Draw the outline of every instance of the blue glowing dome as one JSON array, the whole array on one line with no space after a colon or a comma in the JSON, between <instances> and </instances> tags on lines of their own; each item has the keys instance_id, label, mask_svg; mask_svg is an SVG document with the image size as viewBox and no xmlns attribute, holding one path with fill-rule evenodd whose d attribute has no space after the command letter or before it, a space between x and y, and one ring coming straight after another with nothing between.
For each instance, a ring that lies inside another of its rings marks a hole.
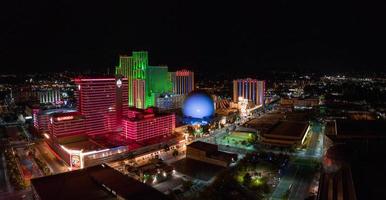
<instances>
[{"instance_id":1,"label":"blue glowing dome","mask_svg":"<svg viewBox=\"0 0 386 200\"><path fill-rule=\"evenodd\" d=\"M213 116L214 112L214 105L213 101L211 97L205 93L199 92L193 92L188 95L184 102L182 111L183 111L184 116L189 117L203 119L201 118L209 117Z\"/></svg>"}]
</instances>

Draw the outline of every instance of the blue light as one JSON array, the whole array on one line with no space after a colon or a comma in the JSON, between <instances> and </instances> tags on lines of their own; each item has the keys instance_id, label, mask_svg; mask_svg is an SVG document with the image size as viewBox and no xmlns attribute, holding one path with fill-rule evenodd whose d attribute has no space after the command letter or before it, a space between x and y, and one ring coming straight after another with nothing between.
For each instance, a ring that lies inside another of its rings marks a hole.
<instances>
[{"instance_id":1,"label":"blue light","mask_svg":"<svg viewBox=\"0 0 386 200\"><path fill-rule=\"evenodd\" d=\"M214 112L214 105L213 101L211 97L204 93L194 92L189 95L185 100L183 106L183 112L184 116L194 118L200 119L209 117L213 116Z\"/></svg>"}]
</instances>

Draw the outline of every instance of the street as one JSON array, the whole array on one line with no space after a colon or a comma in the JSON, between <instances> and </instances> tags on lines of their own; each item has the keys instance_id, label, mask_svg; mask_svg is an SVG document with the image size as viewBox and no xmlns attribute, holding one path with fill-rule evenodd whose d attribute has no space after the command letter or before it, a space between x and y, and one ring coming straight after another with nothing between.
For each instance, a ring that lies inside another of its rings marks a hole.
<instances>
[{"instance_id":1,"label":"street","mask_svg":"<svg viewBox=\"0 0 386 200\"><path fill-rule=\"evenodd\" d=\"M275 200L283 199L284 196L288 196L289 199L295 199L293 200L303 199L308 196L309 188L312 182L315 165L314 166L313 160L320 160L322 156L323 140L323 128L321 124L317 123L311 128L310 139L309 143L306 149L297 153L293 154L295 160L298 158L303 160L297 161L292 161L289 165L281 179L278 185L272 194L270 199ZM289 194L285 194L288 192L289 190Z\"/></svg>"},{"instance_id":2,"label":"street","mask_svg":"<svg viewBox=\"0 0 386 200\"><path fill-rule=\"evenodd\" d=\"M36 154L36 156L44 160L47 164L53 174L61 173L64 172L68 171L68 167L64 164L62 160L60 160L54 155L53 154L49 148L51 148L44 142L40 142L35 144Z\"/></svg>"}]
</instances>

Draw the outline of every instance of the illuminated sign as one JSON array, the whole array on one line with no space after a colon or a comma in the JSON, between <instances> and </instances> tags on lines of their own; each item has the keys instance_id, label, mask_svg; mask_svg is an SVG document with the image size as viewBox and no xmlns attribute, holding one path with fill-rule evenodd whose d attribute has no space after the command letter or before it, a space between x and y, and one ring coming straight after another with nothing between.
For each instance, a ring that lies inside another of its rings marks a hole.
<instances>
[{"instance_id":1,"label":"illuminated sign","mask_svg":"<svg viewBox=\"0 0 386 200\"><path fill-rule=\"evenodd\" d=\"M80 156L78 155L71 155L71 167L73 168L77 168L75 169L81 168L81 163Z\"/></svg>"},{"instance_id":2,"label":"illuminated sign","mask_svg":"<svg viewBox=\"0 0 386 200\"><path fill-rule=\"evenodd\" d=\"M191 74L191 72L187 70L179 70L181 71L176 71L176 75L179 76L190 76Z\"/></svg>"},{"instance_id":3,"label":"illuminated sign","mask_svg":"<svg viewBox=\"0 0 386 200\"><path fill-rule=\"evenodd\" d=\"M65 116L61 117L57 117L56 120L57 121L61 121L70 120L74 119L74 116Z\"/></svg>"},{"instance_id":4,"label":"illuminated sign","mask_svg":"<svg viewBox=\"0 0 386 200\"><path fill-rule=\"evenodd\" d=\"M122 82L121 79L118 79L116 82L117 87L120 88L122 86Z\"/></svg>"}]
</instances>

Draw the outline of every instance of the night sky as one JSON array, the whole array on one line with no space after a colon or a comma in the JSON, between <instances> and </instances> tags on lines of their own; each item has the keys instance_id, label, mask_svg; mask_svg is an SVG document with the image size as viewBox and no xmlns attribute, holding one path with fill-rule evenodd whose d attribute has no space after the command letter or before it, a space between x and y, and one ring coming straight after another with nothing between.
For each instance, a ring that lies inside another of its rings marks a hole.
<instances>
[{"instance_id":1,"label":"night sky","mask_svg":"<svg viewBox=\"0 0 386 200\"><path fill-rule=\"evenodd\" d=\"M370 3L366 1L342 3L321 1L261 1L257 4L237 4L235 0L230 3L207 4L169 3L162 1L135 4L131 1L119 1L83 2L66 0L36 1L26 0L1 2L0 9L0 65L2 73L13 73L72 70L82 72L87 70L98 71L106 71L113 68L117 63L119 54L127 54L134 50L149 50L150 61L152 65L162 64L167 65L173 70L183 67L201 72L230 72L234 70L244 73L257 73L268 70L355 71L361 70L376 71L386 70L386 3Z\"/></svg>"}]
</instances>

